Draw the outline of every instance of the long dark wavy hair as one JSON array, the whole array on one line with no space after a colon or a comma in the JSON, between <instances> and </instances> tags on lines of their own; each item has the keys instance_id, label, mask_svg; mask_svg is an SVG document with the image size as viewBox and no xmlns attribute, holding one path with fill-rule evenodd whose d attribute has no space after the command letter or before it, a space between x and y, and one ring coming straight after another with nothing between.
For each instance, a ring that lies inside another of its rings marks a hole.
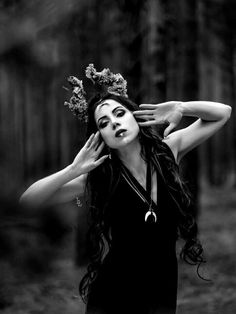
<instances>
[{"instance_id":1,"label":"long dark wavy hair","mask_svg":"<svg viewBox=\"0 0 236 314\"><path fill-rule=\"evenodd\" d=\"M121 162L114 151L105 146L101 155L111 153L112 159L107 159L98 167L88 174L86 186L86 193L87 205L89 209L88 251L90 258L90 262L87 268L87 272L80 282L79 289L80 295L86 304L90 286L95 279L103 260L106 251L111 247L112 243L110 232L108 204L114 192L115 192L121 176ZM162 140L163 128L157 129L153 127L140 128L139 136L141 147L141 156L146 162L147 156L151 156L152 162L163 178L168 189L170 197L175 201L177 210L177 219L178 237L184 240L184 244L180 253L180 257L186 262L193 265L198 265L197 272L200 278L205 279L200 276L198 271L200 264L206 261L203 256L203 249L198 237L198 229L194 216L190 211L191 197L186 185L180 177L179 168L169 147ZM125 107L132 112L139 109L139 106L126 97L118 96L108 93L96 95L90 99L88 107L88 116L87 137L96 132L97 127L94 115L97 106L103 101L107 99L112 99L120 103ZM151 148L152 154L146 154Z\"/></svg>"}]
</instances>

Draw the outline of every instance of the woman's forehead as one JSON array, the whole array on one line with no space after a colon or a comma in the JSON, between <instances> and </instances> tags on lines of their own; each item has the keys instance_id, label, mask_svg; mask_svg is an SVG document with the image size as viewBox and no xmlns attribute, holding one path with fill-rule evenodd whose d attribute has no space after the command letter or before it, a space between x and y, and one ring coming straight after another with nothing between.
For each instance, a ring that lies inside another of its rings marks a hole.
<instances>
[{"instance_id":1,"label":"woman's forehead","mask_svg":"<svg viewBox=\"0 0 236 314\"><path fill-rule=\"evenodd\" d=\"M100 115L102 113L112 111L115 107L119 106L124 107L122 104L115 100L111 99L107 99L103 101L102 102L102 103L98 105L95 111L95 115Z\"/></svg>"}]
</instances>

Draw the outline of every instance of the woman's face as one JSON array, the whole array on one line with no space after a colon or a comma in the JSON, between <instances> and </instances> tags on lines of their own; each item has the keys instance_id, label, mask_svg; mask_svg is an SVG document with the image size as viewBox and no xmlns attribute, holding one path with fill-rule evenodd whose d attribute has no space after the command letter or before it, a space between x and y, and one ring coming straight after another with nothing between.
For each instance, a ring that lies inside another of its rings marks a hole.
<instances>
[{"instance_id":1,"label":"woman's face","mask_svg":"<svg viewBox=\"0 0 236 314\"><path fill-rule=\"evenodd\" d=\"M118 149L123 147L130 143L135 139L136 139L139 132L139 126L132 113L132 112L118 102L112 99L107 99L97 106L94 115L97 126L104 141L110 148L114 149Z\"/></svg>"}]
</instances>

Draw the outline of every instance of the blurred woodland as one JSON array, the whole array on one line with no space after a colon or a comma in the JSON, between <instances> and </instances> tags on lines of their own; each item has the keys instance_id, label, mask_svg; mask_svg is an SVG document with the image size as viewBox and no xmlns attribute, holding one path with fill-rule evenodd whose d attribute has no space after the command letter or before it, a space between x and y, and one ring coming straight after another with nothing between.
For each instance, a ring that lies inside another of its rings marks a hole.
<instances>
[{"instance_id":1,"label":"blurred woodland","mask_svg":"<svg viewBox=\"0 0 236 314\"><path fill-rule=\"evenodd\" d=\"M76 286L81 275L76 266L83 267L87 258L83 248L84 228L79 228L85 221L85 217L75 204L59 205L39 213L27 211L18 205L18 199L25 189L35 181L65 167L73 161L85 139L85 125L77 121L63 104L71 96L63 86L67 85L66 78L72 74L83 80L89 97L95 89L85 77L84 70L89 63L94 63L98 70L108 67L114 72L120 72L128 80L128 95L138 103L156 103L171 100L207 100L225 103L233 107L231 119L219 132L205 143L187 155L181 166L192 187L198 207L204 206L210 223L209 195L219 205L219 197L222 210L217 211L220 217L227 206L231 218L232 229L236 230L236 218L232 210L235 206L236 166L235 92L236 82L236 0L113 0L0 0L0 140L1 144L0 159L1 206L0 219L0 280L2 284L0 291L0 309L5 313L83 313L83 306L78 304L78 297L69 295L78 294ZM201 312L203 302L196 313L232 313L225 308L218 312L210 307ZM231 234L226 232L228 241L225 245L236 246ZM194 120L186 117L179 127L187 126ZM180 290L180 305L184 299L184 290ZM235 251L229 251L225 256L235 256ZM231 199L225 204L222 200L227 195ZM183 307L179 314L189 313L189 308L185 311ZM63 289L59 291L58 275ZM50 300L58 305L50 308ZM28 299L22 292L28 290ZM16 284L23 288L18 292ZM207 241L208 237L204 232L203 237ZM205 190L215 192L208 195ZM205 221L202 228L207 230ZM202 194L207 196L202 202ZM37 283L44 281L43 287ZM235 268L227 273L233 274ZM231 286L236 289L234 281Z\"/></svg>"}]
</instances>

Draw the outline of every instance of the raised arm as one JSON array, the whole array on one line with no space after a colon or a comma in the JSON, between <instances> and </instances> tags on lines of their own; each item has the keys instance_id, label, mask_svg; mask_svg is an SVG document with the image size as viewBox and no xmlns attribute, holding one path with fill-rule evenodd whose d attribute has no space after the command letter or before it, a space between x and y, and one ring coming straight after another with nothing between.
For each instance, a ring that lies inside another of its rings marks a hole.
<instances>
[{"instance_id":1,"label":"raised arm","mask_svg":"<svg viewBox=\"0 0 236 314\"><path fill-rule=\"evenodd\" d=\"M178 163L184 155L194 148L199 145L207 139L218 131L227 121L230 117L231 113L231 107L227 105L221 103L205 101L190 101L188 102L182 102L179 106L182 116L190 116L199 118L193 123L187 127L176 131L172 133L164 139L166 143L170 146L176 157Z\"/></svg>"},{"instance_id":2,"label":"raised arm","mask_svg":"<svg viewBox=\"0 0 236 314\"><path fill-rule=\"evenodd\" d=\"M77 196L81 195L84 191L84 189L87 173L101 164L107 157L107 155L98 158L104 146L104 142L99 145L99 134L97 131L96 135L92 134L84 146L75 158L72 164L61 170L47 177L41 179L32 184L22 195L19 202L28 207L39 207L54 204L68 202L72 200Z\"/></svg>"},{"instance_id":3,"label":"raised arm","mask_svg":"<svg viewBox=\"0 0 236 314\"><path fill-rule=\"evenodd\" d=\"M72 200L76 196L76 192L79 196L83 191L83 183L84 175L78 173L77 177L70 164L69 166L51 175L41 179L35 182L24 192L20 198L20 203L28 207L37 207L59 203L63 203Z\"/></svg>"},{"instance_id":4,"label":"raised arm","mask_svg":"<svg viewBox=\"0 0 236 314\"><path fill-rule=\"evenodd\" d=\"M139 106L142 110L134 112L136 116L147 121L138 123L144 127L150 125L162 123L168 120L169 125L164 132L164 140L172 150L175 156L177 162L179 162L184 155L207 139L223 126L230 117L231 113L231 107L221 103L205 101L191 101L185 102L171 101L155 105L144 104ZM169 134L179 123L183 116L191 116L199 119L187 127L176 131L170 134Z\"/></svg>"}]
</instances>

